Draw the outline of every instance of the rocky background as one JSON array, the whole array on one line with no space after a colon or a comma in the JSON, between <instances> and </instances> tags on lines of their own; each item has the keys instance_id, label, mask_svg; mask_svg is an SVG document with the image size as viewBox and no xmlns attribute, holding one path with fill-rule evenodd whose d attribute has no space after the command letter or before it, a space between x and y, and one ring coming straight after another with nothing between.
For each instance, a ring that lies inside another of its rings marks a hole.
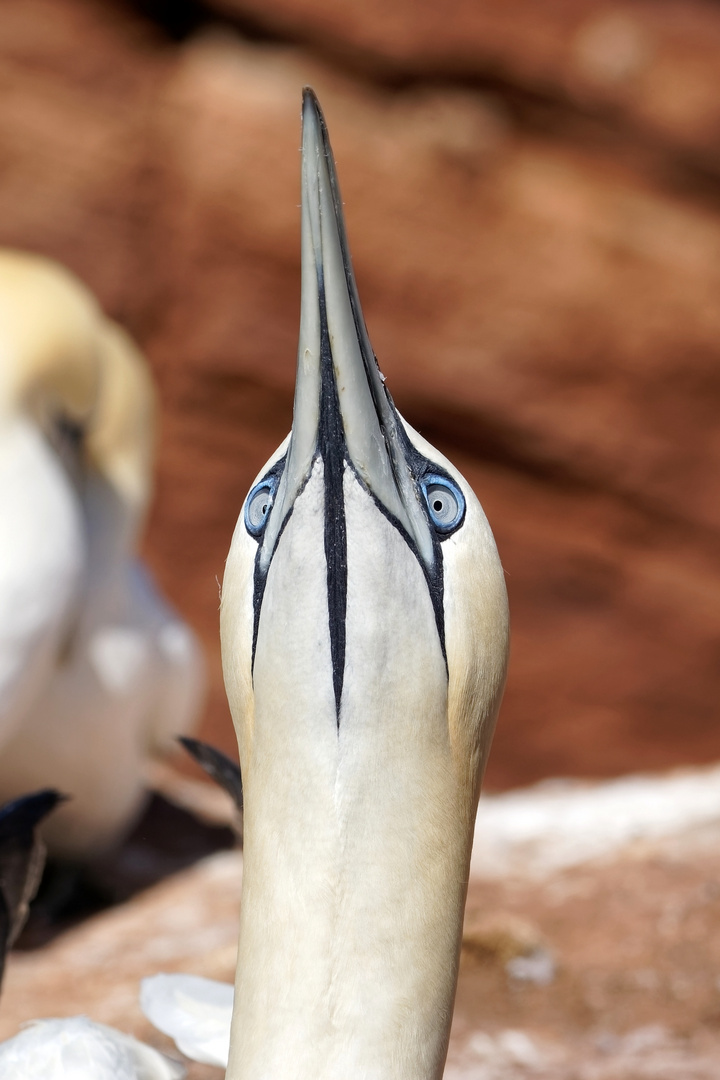
<instances>
[{"instance_id":1,"label":"rocky background","mask_svg":"<svg viewBox=\"0 0 720 1080\"><path fill-rule=\"evenodd\" d=\"M234 744L219 668L217 587L238 509L251 481L290 426L299 299L299 89L310 82L324 103L338 163L357 275L372 340L398 406L469 478L489 514L507 571L513 622L511 676L487 781L497 789L551 774L602 775L719 757L716 704L720 690L720 92L720 5L709 0L466 0L333 3L325 0L3 0L0 16L0 243L51 254L74 270L146 348L159 383L163 409L156 498L145 551L162 586L205 639L212 679L204 735L229 750Z\"/></svg>"}]
</instances>

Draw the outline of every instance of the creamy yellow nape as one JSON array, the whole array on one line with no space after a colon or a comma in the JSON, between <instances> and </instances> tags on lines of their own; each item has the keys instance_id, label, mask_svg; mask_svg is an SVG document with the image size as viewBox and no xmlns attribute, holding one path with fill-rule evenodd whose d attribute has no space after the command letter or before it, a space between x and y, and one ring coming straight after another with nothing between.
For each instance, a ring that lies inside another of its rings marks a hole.
<instances>
[{"instance_id":1,"label":"creamy yellow nape","mask_svg":"<svg viewBox=\"0 0 720 1080\"><path fill-rule=\"evenodd\" d=\"M195 637L161 598L135 553L151 492L156 398L146 362L125 331L104 316L91 294L73 275L49 260L20 252L0 251L0 800L49 784L73 796L45 827L46 836L55 852L81 858L115 841L138 812L144 799L146 761L173 748L173 736L189 730L198 712L203 686L202 660Z\"/></svg>"},{"instance_id":2,"label":"creamy yellow nape","mask_svg":"<svg viewBox=\"0 0 720 1080\"><path fill-rule=\"evenodd\" d=\"M306 92L303 111L302 296L293 432L258 476L240 514L226 566L221 607L221 637L226 688L238 737L244 792L244 867L238 961L227 1080L438 1080L443 1071L454 998L473 828L480 784L504 685L508 644L508 611L503 572L489 525L473 492L454 466L401 419L388 395L367 338L347 246L339 191L324 120L312 92Z\"/></svg>"}]
</instances>

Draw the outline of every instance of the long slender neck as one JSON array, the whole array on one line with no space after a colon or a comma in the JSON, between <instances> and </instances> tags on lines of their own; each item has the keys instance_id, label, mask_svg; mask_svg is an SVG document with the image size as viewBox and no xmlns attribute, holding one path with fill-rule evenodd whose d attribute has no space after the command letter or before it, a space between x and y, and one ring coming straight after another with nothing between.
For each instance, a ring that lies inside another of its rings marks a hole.
<instances>
[{"instance_id":1,"label":"long slender neck","mask_svg":"<svg viewBox=\"0 0 720 1080\"><path fill-rule=\"evenodd\" d=\"M245 791L252 811L246 818L243 899L231 1060L227 1080L314 1080L365 1077L429 1080L442 1076L454 997L467 856L442 825L448 806L422 797L420 775L412 780L418 796L402 797L391 768L376 783L386 791L370 805L353 795L352 768L339 760L334 785L329 775L314 797L312 813L298 808L306 795L301 777L291 786L296 805L291 828L273 795L289 778L263 768L264 799L253 786ZM438 746L434 764L442 772L447 763ZM433 779L426 775L427 791Z\"/></svg>"},{"instance_id":2,"label":"long slender neck","mask_svg":"<svg viewBox=\"0 0 720 1080\"><path fill-rule=\"evenodd\" d=\"M322 545L303 543L318 517L311 483L296 504L268 576L259 625L254 672L255 712L251 733L241 744L245 799L245 861L237 978L228 1080L349 1080L356 1077L407 1080L434 1080L442 1075L453 1003L467 871L472 797L457 775L448 729L446 671L431 602L415 557L406 561L406 576L399 582L390 557L385 570L374 563L372 538L354 525L359 493L346 490L348 525L348 604L344 686L338 723L333 686ZM386 550L402 552L403 537L378 513L376 525ZM379 622L367 612L383 612Z\"/></svg>"}]
</instances>

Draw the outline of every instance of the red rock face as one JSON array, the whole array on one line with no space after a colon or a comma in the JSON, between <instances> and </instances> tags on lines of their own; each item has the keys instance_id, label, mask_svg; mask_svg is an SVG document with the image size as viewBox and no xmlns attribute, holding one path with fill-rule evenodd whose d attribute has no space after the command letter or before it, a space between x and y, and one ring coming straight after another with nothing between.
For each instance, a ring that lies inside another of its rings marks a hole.
<instances>
[{"instance_id":1,"label":"red rock face","mask_svg":"<svg viewBox=\"0 0 720 1080\"><path fill-rule=\"evenodd\" d=\"M595 775L717 758L716 702L720 688L720 531L718 406L720 402L720 222L716 149L720 70L707 61L720 37L720 12L714 5L637 5L610 18L598 4L461 4L440 22L397 5L383 19L368 6L330 10L266 3L261 17L285 40L257 42L209 24L178 44L130 9L89 0L6 0L0 22L0 243L36 249L62 260L81 276L147 349L159 383L164 415L147 555L163 587L204 636L213 687L203 735L228 749L234 743L219 670L218 585L237 512L254 475L290 427L299 300L299 106L301 85L311 82L324 104L338 163L358 281L372 340L398 408L465 471L489 514L508 574L513 631L510 678L487 781L495 788L557 773Z\"/></svg>"}]
</instances>

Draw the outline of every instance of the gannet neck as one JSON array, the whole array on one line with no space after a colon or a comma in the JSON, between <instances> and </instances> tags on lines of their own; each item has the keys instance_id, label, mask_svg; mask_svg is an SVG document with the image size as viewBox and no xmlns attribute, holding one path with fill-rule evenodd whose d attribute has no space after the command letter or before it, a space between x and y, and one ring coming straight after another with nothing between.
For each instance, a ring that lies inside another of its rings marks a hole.
<instances>
[{"instance_id":1,"label":"gannet neck","mask_svg":"<svg viewBox=\"0 0 720 1080\"><path fill-rule=\"evenodd\" d=\"M115 323L105 320L98 338L98 349L100 360L100 389L87 434L87 453L90 464L116 492L131 519L135 539L140 531L152 493L152 476L154 459L156 399L151 377L147 364L128 334Z\"/></svg>"},{"instance_id":2,"label":"gannet neck","mask_svg":"<svg viewBox=\"0 0 720 1080\"><path fill-rule=\"evenodd\" d=\"M507 604L502 571L488 523L472 491L454 467L401 420L386 390L365 331L347 246L340 198L325 123L314 95L306 90L303 113L301 328L292 434L259 476L246 500L234 535L223 585L221 628L225 680L239 744L245 806L243 895L228 1080L334 1080L360 1077L381 1080L437 1080L442 1074L453 1006L472 833L480 782L504 683L507 652Z\"/></svg>"},{"instance_id":3,"label":"gannet neck","mask_svg":"<svg viewBox=\"0 0 720 1080\"><path fill-rule=\"evenodd\" d=\"M17 416L0 426L0 671L0 747L15 732L50 676L61 644L76 609L76 598L81 591L87 550L82 513L77 496L63 468L42 434L27 417Z\"/></svg>"}]
</instances>

